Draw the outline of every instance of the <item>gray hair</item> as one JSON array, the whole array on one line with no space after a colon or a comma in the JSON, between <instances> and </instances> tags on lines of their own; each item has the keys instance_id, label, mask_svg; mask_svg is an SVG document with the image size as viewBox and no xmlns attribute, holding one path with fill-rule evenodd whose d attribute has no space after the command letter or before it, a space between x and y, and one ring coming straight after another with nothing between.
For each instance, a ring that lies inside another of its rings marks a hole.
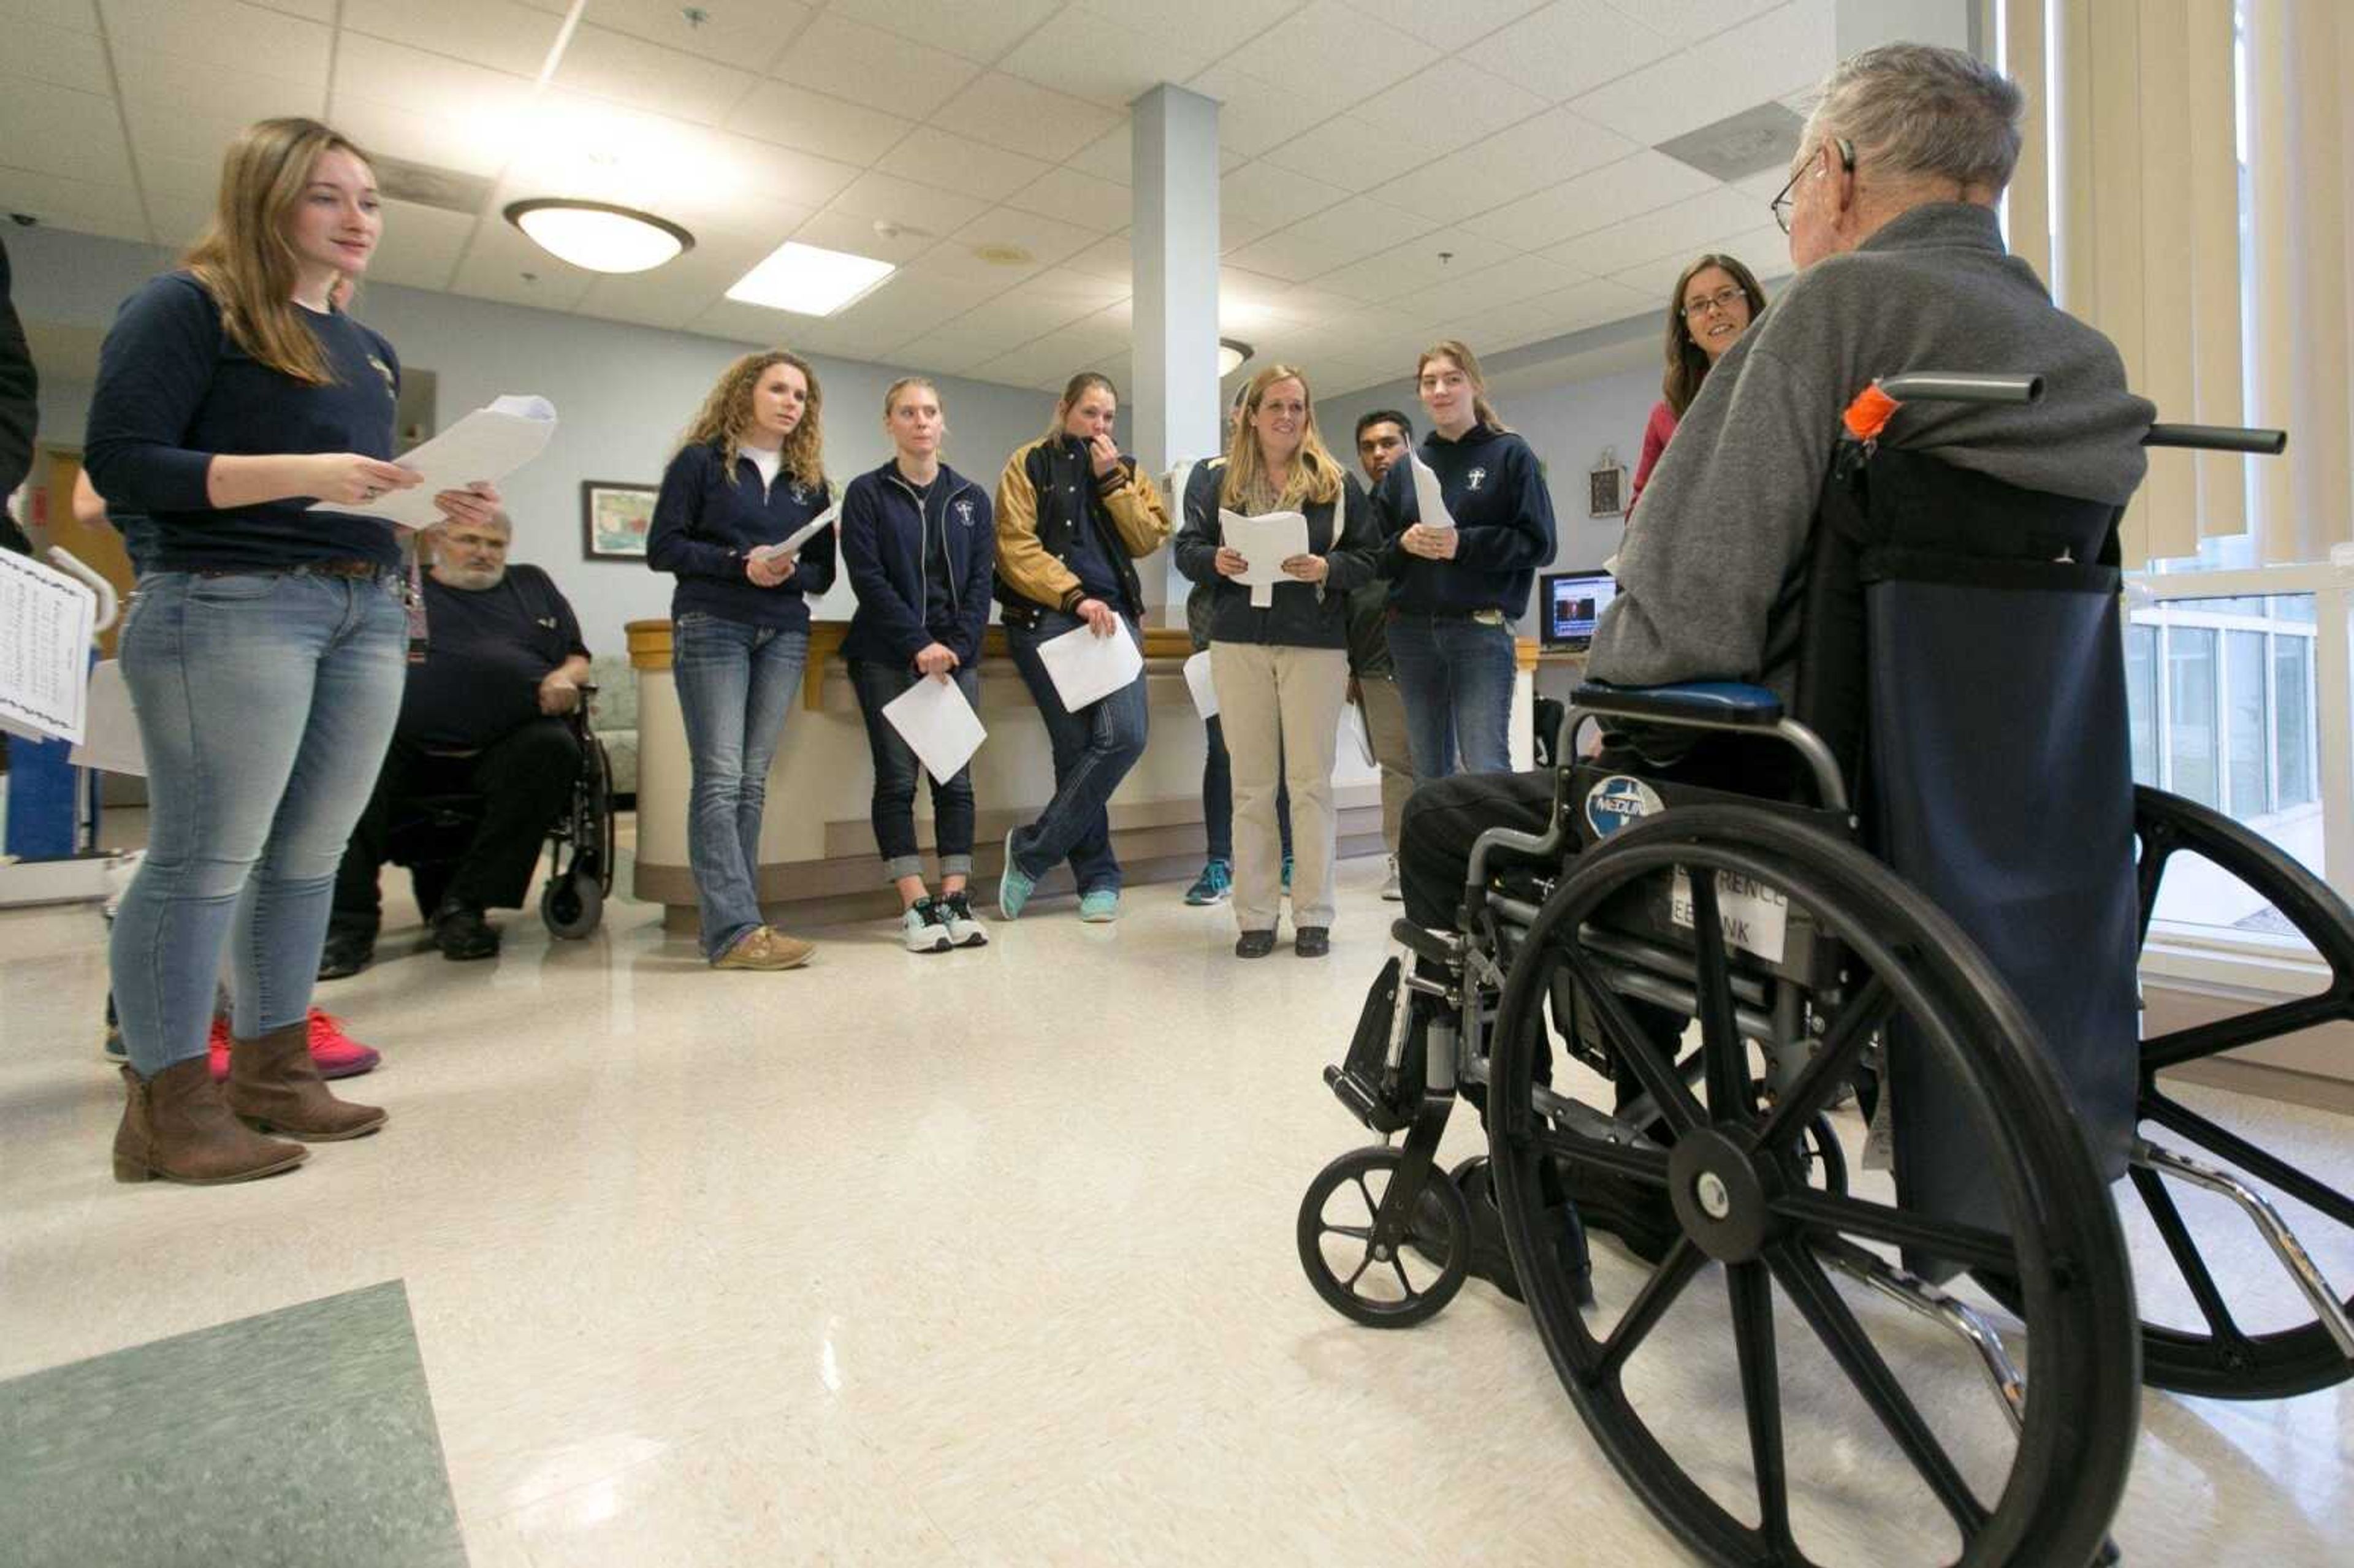
<instances>
[{"instance_id":1,"label":"gray hair","mask_svg":"<svg viewBox=\"0 0 2354 1568\"><path fill-rule=\"evenodd\" d=\"M1839 64L1821 84L1802 144L1810 149L1838 136L1851 143L1858 163L1900 178L1948 180L2000 193L2009 184L2020 150L2024 95L2017 84L1992 67L1960 50L1916 44L1893 44L1864 51Z\"/></svg>"}]
</instances>

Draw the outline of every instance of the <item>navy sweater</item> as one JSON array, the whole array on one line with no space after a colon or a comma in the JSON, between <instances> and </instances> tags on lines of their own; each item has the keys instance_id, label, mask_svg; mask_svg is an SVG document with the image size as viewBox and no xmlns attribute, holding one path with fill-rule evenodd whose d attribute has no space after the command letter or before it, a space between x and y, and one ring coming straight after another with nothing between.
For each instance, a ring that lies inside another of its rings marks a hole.
<instances>
[{"instance_id":1,"label":"navy sweater","mask_svg":"<svg viewBox=\"0 0 2354 1568\"><path fill-rule=\"evenodd\" d=\"M989 613L996 535L989 493L943 464L921 504L893 461L854 480L845 492L839 528L842 561L859 600L843 645L843 657L911 669L916 654L936 640L957 654L961 669L977 668ZM932 579L943 558L949 568L944 585Z\"/></svg>"},{"instance_id":2,"label":"navy sweater","mask_svg":"<svg viewBox=\"0 0 2354 1568\"><path fill-rule=\"evenodd\" d=\"M1422 443L1418 453L1440 481L1441 494L1459 531L1458 553L1452 560L1427 560L1404 551L1397 536L1420 519L1409 462L1394 463L1373 498L1383 543L1380 571L1392 582L1391 608L1414 614L1457 614L1500 609L1507 619L1518 618L1527 609L1536 568L1552 560L1556 544L1552 504L1533 453L1520 436L1482 424L1452 442L1432 431Z\"/></svg>"},{"instance_id":3,"label":"navy sweater","mask_svg":"<svg viewBox=\"0 0 2354 1568\"><path fill-rule=\"evenodd\" d=\"M718 447L697 443L684 448L673 458L663 476L649 533L648 565L678 577L672 601L673 619L693 610L765 629L806 630L811 619L806 598L822 595L835 579L837 529L823 530L801 549L794 574L775 588L758 588L746 575L745 556L753 549L779 542L820 514L829 503L824 490L806 488L781 471L773 485L765 485L752 459L739 454L733 475L726 473Z\"/></svg>"},{"instance_id":4,"label":"navy sweater","mask_svg":"<svg viewBox=\"0 0 2354 1568\"><path fill-rule=\"evenodd\" d=\"M84 458L93 483L113 508L151 516L161 538L153 570L281 570L321 560L361 559L396 569L399 556L393 526L384 521L311 510L312 497L292 498L229 509L215 508L207 497L207 472L213 456L353 452L387 461L392 457L399 366L387 341L340 312L303 313L325 352L334 382L309 386L258 363L230 341L215 301L193 275L175 271L151 281L125 302L106 339L88 419Z\"/></svg>"}]
</instances>

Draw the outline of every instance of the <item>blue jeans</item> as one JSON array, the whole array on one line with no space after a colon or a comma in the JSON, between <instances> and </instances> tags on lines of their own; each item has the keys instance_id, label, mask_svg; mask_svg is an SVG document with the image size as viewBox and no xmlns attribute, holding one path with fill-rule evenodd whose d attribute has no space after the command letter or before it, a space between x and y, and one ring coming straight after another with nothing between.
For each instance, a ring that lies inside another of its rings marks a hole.
<instances>
[{"instance_id":1,"label":"blue jeans","mask_svg":"<svg viewBox=\"0 0 2354 1568\"><path fill-rule=\"evenodd\" d=\"M1035 628L1005 627L1006 639L1017 668L1032 694L1048 730L1057 788L1054 798L1032 826L1015 831L1011 843L1017 867L1028 876L1041 877L1067 857L1081 894L1120 889L1121 873L1110 843L1107 801L1144 750L1149 727L1145 677L1074 714L1066 709L1037 652L1038 645L1086 624L1078 617L1055 611L1042 611ZM1137 624L1123 618L1124 632L1142 646Z\"/></svg>"},{"instance_id":2,"label":"blue jeans","mask_svg":"<svg viewBox=\"0 0 2354 1568\"><path fill-rule=\"evenodd\" d=\"M915 670L855 659L849 663L849 675L865 723L875 775L870 818L888 880L924 874L914 823L914 801L922 763L881 710L923 678ZM936 840L942 876L971 874L975 804L969 765L946 782L931 781ZM962 666L953 675L967 702L978 709L979 670Z\"/></svg>"},{"instance_id":3,"label":"blue jeans","mask_svg":"<svg viewBox=\"0 0 2354 1568\"><path fill-rule=\"evenodd\" d=\"M1234 860L1233 832L1232 766L1219 717L1214 716L1205 721L1206 741L1203 784L1203 800L1208 859L1225 862L1231 867ZM1279 782L1276 808L1283 856L1289 858L1293 852L1288 786Z\"/></svg>"},{"instance_id":4,"label":"blue jeans","mask_svg":"<svg viewBox=\"0 0 2354 1568\"><path fill-rule=\"evenodd\" d=\"M1394 611L1387 627L1397 687L1404 703L1414 769L1419 783L1444 778L1456 771L1458 758L1465 773L1511 771L1509 737L1516 666L1513 633L1509 623L1488 624L1463 617L1442 617Z\"/></svg>"},{"instance_id":5,"label":"blue jeans","mask_svg":"<svg viewBox=\"0 0 2354 1568\"><path fill-rule=\"evenodd\" d=\"M406 621L397 577L351 578L294 571L225 575L155 572L143 577L122 636L121 659L145 749L151 805L149 850L122 903L111 940L111 980L130 1064L145 1078L205 1051L215 1004L215 982L228 948L233 1033L248 1040L306 1018L344 846L369 798L398 712L404 688Z\"/></svg>"},{"instance_id":6,"label":"blue jeans","mask_svg":"<svg viewBox=\"0 0 2354 1568\"><path fill-rule=\"evenodd\" d=\"M798 694L808 651L807 632L756 627L704 612L689 611L675 618L673 675L689 749L692 779L688 832L689 858L699 903L701 951L714 960L763 922L757 892L758 847L768 776L788 714Z\"/></svg>"}]
</instances>

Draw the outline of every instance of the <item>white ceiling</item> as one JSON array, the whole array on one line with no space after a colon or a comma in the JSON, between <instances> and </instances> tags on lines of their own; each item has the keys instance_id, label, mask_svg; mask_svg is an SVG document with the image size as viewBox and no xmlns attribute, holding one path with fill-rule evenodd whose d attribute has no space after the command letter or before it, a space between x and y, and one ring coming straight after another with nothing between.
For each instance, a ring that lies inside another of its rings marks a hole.
<instances>
[{"instance_id":1,"label":"white ceiling","mask_svg":"<svg viewBox=\"0 0 2354 1568\"><path fill-rule=\"evenodd\" d=\"M1727 249L1778 271L1785 244L1765 212L1779 171L1726 185L1649 147L1770 99L1796 103L1833 61L1833 0L704 0L699 27L665 0L592 0L561 54L562 0L0 0L0 205L58 228L180 247L208 210L222 143L250 120L291 112L323 117L375 152L492 179L493 194L473 216L391 203L374 280L1029 387L1056 387L1076 367L1122 368L1129 341L1129 101L1166 79L1221 101L1221 330L1308 368L1327 395L1402 376L1434 335L1462 335L1484 355L1659 310L1682 261L1701 249ZM511 199L585 195L645 207L691 228L695 249L653 273L600 277L541 253L498 216ZM725 301L724 289L787 238L893 260L902 270L851 310L822 322ZM1015 247L1032 259L1012 266L979 258L979 247Z\"/></svg>"}]
</instances>

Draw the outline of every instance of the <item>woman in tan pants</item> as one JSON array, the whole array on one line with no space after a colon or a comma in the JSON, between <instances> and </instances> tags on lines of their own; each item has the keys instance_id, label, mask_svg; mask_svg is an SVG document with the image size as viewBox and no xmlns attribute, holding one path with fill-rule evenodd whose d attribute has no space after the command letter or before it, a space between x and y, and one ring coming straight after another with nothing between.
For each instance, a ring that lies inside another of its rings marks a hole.
<instances>
[{"instance_id":1,"label":"woman in tan pants","mask_svg":"<svg viewBox=\"0 0 2354 1568\"><path fill-rule=\"evenodd\" d=\"M1306 959L1329 952L1336 831L1331 783L1337 727L1348 680L1346 609L1349 592L1372 578L1376 539L1365 495L1325 446L1316 427L1310 385L1299 369L1278 363L1252 378L1217 486L1194 486L1175 549L1178 567L1193 581L1214 584L1210 651L1222 724L1234 765L1235 956L1257 959L1273 951L1279 905L1282 853L1274 807L1279 771L1291 797L1296 861L1291 888L1296 954ZM1250 516L1291 510L1308 519L1308 549L1279 563L1287 580L1272 588L1270 604L1254 607L1250 589L1235 581L1250 564L1223 539L1221 510Z\"/></svg>"}]
</instances>

